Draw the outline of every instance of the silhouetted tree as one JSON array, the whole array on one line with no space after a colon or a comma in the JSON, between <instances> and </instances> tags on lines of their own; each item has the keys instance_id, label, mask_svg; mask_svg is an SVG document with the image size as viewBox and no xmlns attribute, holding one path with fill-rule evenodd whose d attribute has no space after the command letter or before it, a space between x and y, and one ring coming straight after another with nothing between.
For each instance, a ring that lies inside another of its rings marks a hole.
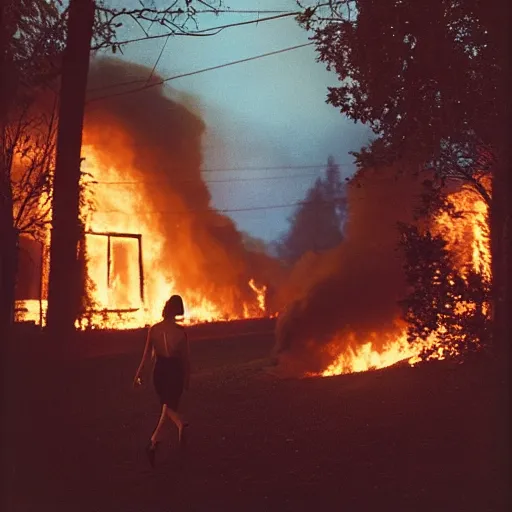
<instances>
[{"instance_id":1,"label":"silhouetted tree","mask_svg":"<svg viewBox=\"0 0 512 512\"><path fill-rule=\"evenodd\" d=\"M62 19L56 2L41 0L8 0L1 5L0 84L0 294L0 332L6 332L13 319L18 234L29 234L37 238L48 219L49 207L50 172L52 166L55 122L54 107L55 95L46 110L41 104L36 105L43 95L53 96L50 87L58 74L59 62L63 44L63 32Z\"/></svg>"},{"instance_id":2,"label":"silhouetted tree","mask_svg":"<svg viewBox=\"0 0 512 512\"><path fill-rule=\"evenodd\" d=\"M509 316L504 305L511 293L505 286L506 276L510 275L509 226L511 221L510 190L510 152L507 130L510 121L509 96L510 85L508 23L505 2L433 0L336 0L305 9L299 20L307 29L313 29L320 60L338 75L341 85L329 88L328 101L351 119L370 125L377 138L355 156L360 166L390 165L400 160L409 162L414 169L428 167L435 169L444 177L463 178L479 188L481 184L473 171L481 172L482 168L476 163L484 153L488 172L492 173L493 189L491 213L493 266L493 295L497 327Z\"/></svg>"},{"instance_id":3,"label":"silhouetted tree","mask_svg":"<svg viewBox=\"0 0 512 512\"><path fill-rule=\"evenodd\" d=\"M49 217L52 188L49 171L53 166L55 138L54 131L57 121L53 108L41 109L41 96L50 95L57 100L69 11L60 0L4 0L0 5L0 127L1 131L0 172L0 332L5 333L12 321L16 267L16 245L19 234L28 232L33 236L41 231ZM126 43L117 39L117 31L122 25L124 19L129 18L137 23L144 37L149 37L146 25L157 24L167 28L170 34L186 34L188 23L193 22L198 11L197 0L185 0L162 2L158 6L151 0L142 0L136 8L112 7L102 0L95 1L95 13L92 49L110 47L114 53ZM208 13L216 12L215 5L208 4Z\"/></svg>"},{"instance_id":4,"label":"silhouetted tree","mask_svg":"<svg viewBox=\"0 0 512 512\"><path fill-rule=\"evenodd\" d=\"M343 230L347 205L344 186L341 180L340 171L333 158L329 157L326 169L325 177L319 177L308 191L305 199L290 219L290 229L282 238L279 245L279 253L282 259L290 263L295 263L304 254L309 251L325 251L338 245L343 240Z\"/></svg>"},{"instance_id":5,"label":"silhouetted tree","mask_svg":"<svg viewBox=\"0 0 512 512\"><path fill-rule=\"evenodd\" d=\"M491 324L489 319L490 297L490 286L482 277L470 268L462 269L456 267L446 247L447 243L439 236L434 236L427 230L422 232L417 226L400 225L401 237L400 244L405 254L405 272L410 291L407 297L401 302L408 327L407 332L409 342L413 344L420 342L423 348L420 356L423 360L447 357L462 359L489 344ZM429 345L424 344L434 334Z\"/></svg>"},{"instance_id":6,"label":"silhouetted tree","mask_svg":"<svg viewBox=\"0 0 512 512\"><path fill-rule=\"evenodd\" d=\"M89 65L91 48L110 47L114 53L127 43L117 40L117 29L122 26L122 18L130 18L136 22L144 34L142 39L149 38L149 28L156 23L168 29L167 35L187 35L186 23L195 20L197 0L176 0L158 5L152 0L140 0L138 8L110 7L104 1L84 0L70 0L66 18L66 45L63 56L59 109L59 120L56 151L56 160L53 184L52 215L52 230L50 257L47 324L55 339L65 339L74 329L80 306L80 296L83 292L83 282L80 278L79 246L82 232L79 222L80 207L81 148ZM208 7L210 12L217 12L210 3L200 2ZM214 33L203 33L200 35L214 35Z\"/></svg>"},{"instance_id":7,"label":"silhouetted tree","mask_svg":"<svg viewBox=\"0 0 512 512\"><path fill-rule=\"evenodd\" d=\"M499 3L486 3L476 0L461 2L449 0L335 0L327 6L308 11L300 20L308 27L313 28L320 60L339 75L340 86L329 88L328 101L351 119L369 124L379 139L369 149L376 156L394 161L401 156L415 154L421 162L429 160L439 149L441 141L451 140L457 142L460 136L471 136L484 147L494 147L502 127L496 123L501 120L507 93L503 81L507 55L507 22L501 14Z\"/></svg>"}]
</instances>

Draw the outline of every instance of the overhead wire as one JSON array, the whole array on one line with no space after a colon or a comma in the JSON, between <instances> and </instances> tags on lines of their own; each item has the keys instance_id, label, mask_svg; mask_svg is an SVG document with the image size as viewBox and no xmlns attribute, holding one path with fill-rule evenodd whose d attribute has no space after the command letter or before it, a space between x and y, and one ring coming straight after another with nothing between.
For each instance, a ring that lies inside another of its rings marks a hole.
<instances>
[{"instance_id":1,"label":"overhead wire","mask_svg":"<svg viewBox=\"0 0 512 512\"><path fill-rule=\"evenodd\" d=\"M256 60L310 46L314 44L314 42L309 42L258 55L232 61L226 63L176 75L149 83L134 89L98 96L88 99L85 103L90 103L106 99L144 91L144 90L161 85L169 81L223 68L239 64ZM105 88L120 87L145 82L145 80L137 80L105 86ZM96 88L87 92L92 92L96 90L104 90L101 88Z\"/></svg>"},{"instance_id":2,"label":"overhead wire","mask_svg":"<svg viewBox=\"0 0 512 512\"><path fill-rule=\"evenodd\" d=\"M294 11L286 10L277 10L255 9L232 9L226 8L228 9L223 9L201 10L197 13L226 14L280 14L291 13Z\"/></svg>"},{"instance_id":3,"label":"overhead wire","mask_svg":"<svg viewBox=\"0 0 512 512\"><path fill-rule=\"evenodd\" d=\"M197 14L209 12L218 14L221 13L255 13L259 14L264 13L275 13L275 15L263 18L233 23L190 32L170 32L162 34L151 35L147 34L143 37L122 41L115 41L117 46L164 37L167 38L164 48L168 39L172 36L189 36L214 35L225 29L240 26L251 24L258 24L287 17L302 15L302 11L266 10L252 10L212 9L204 11L197 11ZM313 42L291 47L246 59L243 59L222 65L204 69L193 72L168 78L162 81L146 85L153 86L159 85L163 82L227 66L249 61L302 47L315 44ZM140 83L145 81L140 79L127 82L97 87L87 90L90 92ZM123 94L127 94L140 91L136 89L131 91L123 91ZM325 3L323 4L318 4L315 8L321 7L329 4ZM104 97L96 97L89 101L96 101ZM160 60L163 49L162 49L156 62ZM151 74L152 76L156 67L156 64ZM209 35L208 32L214 32ZM145 90L141 87L140 90Z\"/></svg>"},{"instance_id":4,"label":"overhead wire","mask_svg":"<svg viewBox=\"0 0 512 512\"><path fill-rule=\"evenodd\" d=\"M170 36L168 36L165 40L163 45L156 60L146 81L146 84L149 84L163 55L166 46L170 38Z\"/></svg>"},{"instance_id":5,"label":"overhead wire","mask_svg":"<svg viewBox=\"0 0 512 512\"><path fill-rule=\"evenodd\" d=\"M116 43L120 45L151 39L167 37L147 80L136 80L89 89L90 92L131 85L144 82L144 86L134 89L92 98L87 101L88 103L105 99L143 91L149 88L157 86L172 80L219 69L279 54L312 45L314 42L305 43L258 55L194 71L172 76L155 82L150 82L161 58L169 39L173 35L214 35L227 28L264 22L297 15L301 12L275 11L256 11L244 10L234 11L230 10L225 12L252 13L276 13L276 15L264 18L234 23L187 33L167 33L124 41ZM107 185L135 185L143 183L148 184L154 183L158 184L164 182L168 184L188 183L225 183L270 180L289 179L300 177L312 177L318 173L308 173L289 176L280 176L215 180L182 180L178 182L160 180L156 182L130 181L109 182L93 181L94 184ZM293 203L246 208L228 209L214 209L210 208L202 211L224 213L254 211L292 207L310 203L307 200ZM234 168L228 169L207 169L200 172L212 172L249 171L320 168L326 168L325 164L308 166L280 166L238 169ZM199 210L175 212L156 211L151 213L185 215ZM94 213L104 214L113 213L130 214L126 212L113 210L111 211L95 211ZM206 34L213 31L215 34Z\"/></svg>"},{"instance_id":6,"label":"overhead wire","mask_svg":"<svg viewBox=\"0 0 512 512\"><path fill-rule=\"evenodd\" d=\"M200 173L234 172L254 172L272 170L276 171L283 170L298 170L313 169L322 170L327 168L327 164L315 164L311 165L298 165L276 166L246 167L219 168L209 169L201 169ZM207 180L201 180L208 182L250 181L256 180L275 179L291 179L302 176L313 176L319 174L316 172L310 173L303 173L280 176L265 176L237 179ZM133 181L133 180L106 182L108 181L93 181L100 183L123 184L121 183L132 184L148 183L153 180L141 180ZM338 167L352 164L350 161L336 164ZM172 181L176 183L195 181L193 178L189 180ZM169 184L169 180L161 179L157 183L165 182Z\"/></svg>"},{"instance_id":7,"label":"overhead wire","mask_svg":"<svg viewBox=\"0 0 512 512\"><path fill-rule=\"evenodd\" d=\"M326 162L321 164L299 165L264 166L244 167L219 168L205 169L201 170L201 172L252 172L256 171L277 170L290 170L313 169L325 169L327 166ZM339 163L335 163L338 167L344 165L349 165L353 162L343 162Z\"/></svg>"},{"instance_id":8,"label":"overhead wire","mask_svg":"<svg viewBox=\"0 0 512 512\"><path fill-rule=\"evenodd\" d=\"M298 12L289 12L278 14L272 16L250 20L231 23L199 30L178 32L173 31L162 34L147 35L140 37L122 41L116 41L116 45L119 46L144 41L156 39L169 36L188 37L207 37L216 35L227 28L231 28L253 24L257 24L298 15L302 13Z\"/></svg>"},{"instance_id":9,"label":"overhead wire","mask_svg":"<svg viewBox=\"0 0 512 512\"><path fill-rule=\"evenodd\" d=\"M105 185L161 185L163 184L174 185L190 183L206 184L217 183L249 182L270 180L293 179L300 177L309 177L318 176L318 173L309 173L305 174L297 174L293 176L275 176L263 177L241 178L231 179L209 180L202 180L201 178L195 179L174 181L174 180L124 181L92 181L92 184Z\"/></svg>"},{"instance_id":10,"label":"overhead wire","mask_svg":"<svg viewBox=\"0 0 512 512\"><path fill-rule=\"evenodd\" d=\"M140 213L149 214L174 215L189 215L195 213L228 213L265 210L278 209L298 206L312 203L317 201L300 201L296 202L273 205L257 206L253 207L235 208L220 209L214 208L193 209L180 211L154 210L146 210ZM118 214L133 215L133 211L127 212L120 210L93 210L92 213L105 214ZM339 201L341 199L334 199L330 200L323 200L322 203L330 203Z\"/></svg>"}]
</instances>

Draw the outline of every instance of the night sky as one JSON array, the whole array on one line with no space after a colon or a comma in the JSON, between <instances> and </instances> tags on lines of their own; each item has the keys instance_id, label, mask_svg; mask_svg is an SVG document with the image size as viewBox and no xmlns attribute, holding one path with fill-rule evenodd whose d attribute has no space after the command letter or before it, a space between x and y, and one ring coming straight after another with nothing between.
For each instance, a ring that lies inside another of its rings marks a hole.
<instances>
[{"instance_id":1,"label":"night sky","mask_svg":"<svg viewBox=\"0 0 512 512\"><path fill-rule=\"evenodd\" d=\"M345 118L333 107L325 103L328 85L336 85L336 76L326 71L324 65L317 62L314 46L310 46L256 60L171 81L168 88L188 95L192 104L199 110L207 125L204 141L204 179L210 181L222 179L222 183L209 183L214 206L221 209L235 209L268 206L288 205L302 200L307 189L317 177L330 154L341 164L343 176L350 175L354 169L349 151L358 149L369 139L370 131ZM171 37L167 42L155 72L164 78L309 42L308 35L292 17L227 29L213 37ZM269 241L276 238L287 228L287 219L293 212L293 206L229 213L241 229ZM126 44L122 58L153 68L167 38ZM253 10L297 10L296 0L230 0L224 4L232 9ZM225 13L217 16L204 13L198 17L200 29L257 18L258 14ZM125 21L118 34L120 40L143 36L136 24ZM108 4L128 6L133 2L111 0ZM153 25L151 34L165 33L165 29ZM261 180L267 176L285 176L284 179ZM258 167L281 167L281 169L253 170ZM294 169L288 167L310 165L317 167ZM165 0L157 0L157 4L166 5ZM259 14L260 19L273 14ZM229 172L218 169L238 169ZM197 30L192 23L190 30Z\"/></svg>"}]
</instances>

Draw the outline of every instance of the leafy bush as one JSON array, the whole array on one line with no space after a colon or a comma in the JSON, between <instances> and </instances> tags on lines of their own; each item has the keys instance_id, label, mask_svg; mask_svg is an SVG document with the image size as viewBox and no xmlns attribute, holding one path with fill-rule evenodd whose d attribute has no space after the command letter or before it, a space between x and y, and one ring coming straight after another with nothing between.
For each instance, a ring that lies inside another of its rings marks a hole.
<instances>
[{"instance_id":1,"label":"leafy bush","mask_svg":"<svg viewBox=\"0 0 512 512\"><path fill-rule=\"evenodd\" d=\"M402 224L399 227L401 234L400 245L405 254L405 272L410 291L408 295L401 303L408 326L408 341L413 344L422 343L423 347L420 356L422 360L450 357L462 359L486 346L490 339L490 284L471 268L455 268L450 252L446 249L447 243L439 236L434 236L427 230L422 232L418 227Z\"/></svg>"}]
</instances>

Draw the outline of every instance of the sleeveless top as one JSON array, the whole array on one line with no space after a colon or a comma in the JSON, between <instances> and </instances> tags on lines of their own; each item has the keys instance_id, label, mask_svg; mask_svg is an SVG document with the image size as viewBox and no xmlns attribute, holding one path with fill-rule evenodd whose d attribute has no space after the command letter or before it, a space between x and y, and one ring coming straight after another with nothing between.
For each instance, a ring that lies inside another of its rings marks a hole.
<instances>
[{"instance_id":1,"label":"sleeveless top","mask_svg":"<svg viewBox=\"0 0 512 512\"><path fill-rule=\"evenodd\" d=\"M153 349L157 356L169 358L170 357L179 357L185 347L187 340L186 334L183 327L172 322L164 321L152 326L150 336Z\"/></svg>"}]
</instances>

